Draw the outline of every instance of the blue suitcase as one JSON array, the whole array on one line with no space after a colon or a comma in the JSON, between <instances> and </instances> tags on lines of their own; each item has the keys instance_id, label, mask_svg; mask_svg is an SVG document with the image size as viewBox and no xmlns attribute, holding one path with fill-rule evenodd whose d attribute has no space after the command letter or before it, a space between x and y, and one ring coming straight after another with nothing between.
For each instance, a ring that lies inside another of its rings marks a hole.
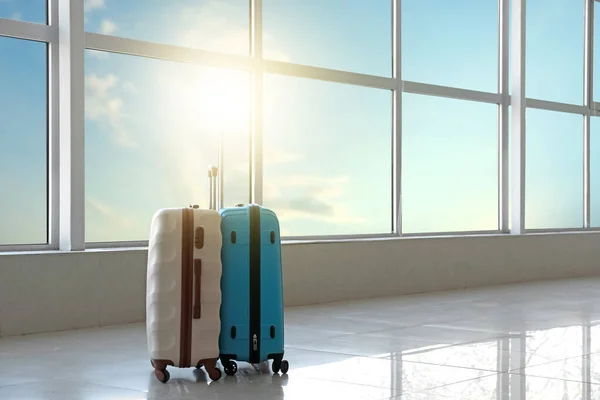
<instances>
[{"instance_id":1,"label":"blue suitcase","mask_svg":"<svg viewBox=\"0 0 600 400\"><path fill-rule=\"evenodd\" d=\"M222 274L221 281L222 301L221 306L220 359L225 371L229 375L234 375L238 369L235 360L257 364L272 359L272 369L274 373L287 373L289 366L287 360L283 360L284 350L284 323L281 254L279 222L274 212L257 204L251 204L221 209L222 253Z\"/></svg>"}]
</instances>

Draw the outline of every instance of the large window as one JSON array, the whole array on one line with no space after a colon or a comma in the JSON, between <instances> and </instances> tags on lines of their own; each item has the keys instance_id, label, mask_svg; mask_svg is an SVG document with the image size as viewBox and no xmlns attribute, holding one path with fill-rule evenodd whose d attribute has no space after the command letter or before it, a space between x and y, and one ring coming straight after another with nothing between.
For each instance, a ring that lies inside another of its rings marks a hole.
<instances>
[{"instance_id":1,"label":"large window","mask_svg":"<svg viewBox=\"0 0 600 400\"><path fill-rule=\"evenodd\" d=\"M591 227L600 227L600 121L596 118L592 118L591 125L590 156L590 177L591 185L590 189L591 203Z\"/></svg>"},{"instance_id":2,"label":"large window","mask_svg":"<svg viewBox=\"0 0 600 400\"><path fill-rule=\"evenodd\" d=\"M391 91L266 74L264 89L264 203L278 214L281 220L282 236L342 234L391 233L392 157L392 98Z\"/></svg>"},{"instance_id":3,"label":"large window","mask_svg":"<svg viewBox=\"0 0 600 400\"><path fill-rule=\"evenodd\" d=\"M85 2L85 31L152 42L197 48L219 52L242 54L249 54L249 2L245 0L229 0L225 1L205 0L89 0Z\"/></svg>"},{"instance_id":4,"label":"large window","mask_svg":"<svg viewBox=\"0 0 600 400\"><path fill-rule=\"evenodd\" d=\"M525 181L525 229L532 230L584 229L590 225L589 214L585 211L590 209L589 198L585 195L593 181L586 179L590 166L586 151L590 130L589 120L594 108L590 94L593 88L591 84L594 50L587 39L595 22L591 19L593 14L587 12L586 5L591 5L589 11L597 9L594 3L581 0L556 0L549 2L533 0L526 2L526 76L525 93L527 98L526 121L523 132L525 136L525 165L523 177Z\"/></svg>"},{"instance_id":5,"label":"large window","mask_svg":"<svg viewBox=\"0 0 600 400\"><path fill-rule=\"evenodd\" d=\"M530 109L527 111L526 178L526 228L531 229L558 228L572 228L583 227L583 189L583 117L580 115Z\"/></svg>"},{"instance_id":6,"label":"large window","mask_svg":"<svg viewBox=\"0 0 600 400\"><path fill-rule=\"evenodd\" d=\"M254 201L274 210L280 218L283 238L331 239L496 233L521 234L533 231L600 230L600 131L598 127L600 67L600 2L593 0L367 0L361 1L329 0L78 0L0 0L0 188L0 251L42 249L82 250L88 247L145 245L152 216L159 208L208 204L207 166L219 166L219 207ZM524 21L511 20L522 14Z\"/></svg>"},{"instance_id":7,"label":"large window","mask_svg":"<svg viewBox=\"0 0 600 400\"><path fill-rule=\"evenodd\" d=\"M47 23L47 0L2 0L0 3L0 18L4 18L23 21L45 24Z\"/></svg>"},{"instance_id":8,"label":"large window","mask_svg":"<svg viewBox=\"0 0 600 400\"><path fill-rule=\"evenodd\" d=\"M47 44L24 40L0 37L0 204L0 245L29 244L47 244L48 201L47 168L47 125L48 121L47 114L48 101L47 90Z\"/></svg>"},{"instance_id":9,"label":"large window","mask_svg":"<svg viewBox=\"0 0 600 400\"><path fill-rule=\"evenodd\" d=\"M89 50L86 55L86 154L86 240L90 242L125 241L147 240L153 213L160 208L186 206L193 203L208 208L207 166L218 164L219 138L222 137L224 155L224 204L228 206L248 201L249 114L249 77L247 73L221 70L188 64L115 54L105 54L99 58Z\"/></svg>"},{"instance_id":10,"label":"large window","mask_svg":"<svg viewBox=\"0 0 600 400\"><path fill-rule=\"evenodd\" d=\"M497 105L410 94L405 94L403 98L402 189L402 230L406 233L494 230L498 229L498 186Z\"/></svg>"},{"instance_id":11,"label":"large window","mask_svg":"<svg viewBox=\"0 0 600 400\"><path fill-rule=\"evenodd\" d=\"M345 0L307 0L299 1L263 0L263 25L264 57L268 59L382 76L392 76L392 0L349 1Z\"/></svg>"},{"instance_id":12,"label":"large window","mask_svg":"<svg viewBox=\"0 0 600 400\"><path fill-rule=\"evenodd\" d=\"M527 64L526 91L527 97L558 102L576 104L584 104L584 0L528 0L526 13L527 17L527 30L526 34L527 46Z\"/></svg>"},{"instance_id":13,"label":"large window","mask_svg":"<svg viewBox=\"0 0 600 400\"><path fill-rule=\"evenodd\" d=\"M441 0L402 0L402 73L405 80L491 92L495 92L498 84L498 4L494 1L466 0L451 1Z\"/></svg>"}]
</instances>

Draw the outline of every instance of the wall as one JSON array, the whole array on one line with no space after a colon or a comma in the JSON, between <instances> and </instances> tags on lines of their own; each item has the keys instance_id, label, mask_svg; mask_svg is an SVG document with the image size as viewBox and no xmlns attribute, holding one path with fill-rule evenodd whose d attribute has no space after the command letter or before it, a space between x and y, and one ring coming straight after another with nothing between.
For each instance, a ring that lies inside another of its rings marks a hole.
<instances>
[{"instance_id":1,"label":"wall","mask_svg":"<svg viewBox=\"0 0 600 400\"><path fill-rule=\"evenodd\" d=\"M571 233L518 236L492 236L396 239L319 243L293 243L283 245L284 293L286 306L303 305L363 298L466 288L539 280L600 275L600 233ZM145 277L146 251L142 249L120 249L65 253L0 254L0 335L4 336L143 321L145 316Z\"/></svg>"}]
</instances>

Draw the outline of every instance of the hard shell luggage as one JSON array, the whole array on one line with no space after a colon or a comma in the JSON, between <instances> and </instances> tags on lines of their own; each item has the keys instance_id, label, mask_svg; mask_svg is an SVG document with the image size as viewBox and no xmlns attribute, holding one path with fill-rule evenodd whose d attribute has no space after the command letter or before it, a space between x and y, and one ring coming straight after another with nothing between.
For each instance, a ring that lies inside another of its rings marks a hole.
<instances>
[{"instance_id":1,"label":"hard shell luggage","mask_svg":"<svg viewBox=\"0 0 600 400\"><path fill-rule=\"evenodd\" d=\"M170 376L166 366L183 368L204 366L212 380L218 380L221 376L221 372L216 366L219 354L220 315L221 296L220 285L222 266L220 257L222 238L220 229L222 216L213 208L214 187L213 182L216 172L214 168L208 171L211 182L211 209L201 209L196 206L181 208L169 208L158 210L152 218L148 252L147 274L146 323L148 351L155 374L159 381L166 383Z\"/></svg>"},{"instance_id":2,"label":"hard shell luggage","mask_svg":"<svg viewBox=\"0 0 600 400\"><path fill-rule=\"evenodd\" d=\"M290 364L284 359L284 324L280 232L278 218L271 210L255 204L251 204L221 209L222 253L222 271L221 288L222 292L220 348L220 359L226 373L231 376L238 370L235 360L258 364L264 361L273 360L272 369L274 373L287 373Z\"/></svg>"}]
</instances>

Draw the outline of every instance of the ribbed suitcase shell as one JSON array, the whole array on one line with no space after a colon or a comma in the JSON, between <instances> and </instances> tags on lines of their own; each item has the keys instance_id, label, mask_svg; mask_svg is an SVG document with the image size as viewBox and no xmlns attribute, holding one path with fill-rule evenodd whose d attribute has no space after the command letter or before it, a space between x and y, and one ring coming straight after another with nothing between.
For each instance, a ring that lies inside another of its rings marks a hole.
<instances>
[{"instance_id":1,"label":"ribbed suitcase shell","mask_svg":"<svg viewBox=\"0 0 600 400\"><path fill-rule=\"evenodd\" d=\"M220 286L222 267L220 256L222 239L220 228L221 222L221 215L215 210L193 209L193 228L204 227L204 245L199 249L193 246L193 260L200 259L202 264L200 294L201 306L200 319L191 319L191 356L188 365L182 365L180 355L182 316L182 242L183 208L171 208L157 211L152 219L148 253L147 276L146 322L148 351L152 360L170 361L175 367L186 367L195 366L200 360L211 359L218 359L219 349L221 291ZM190 305L190 313L194 306Z\"/></svg>"},{"instance_id":2,"label":"ribbed suitcase shell","mask_svg":"<svg viewBox=\"0 0 600 400\"><path fill-rule=\"evenodd\" d=\"M277 355L284 356L284 324L280 232L278 219L272 211L263 207L254 205L233 207L220 210L222 216L221 229L223 237L222 246L222 271L221 288L222 292L220 350L222 362L229 359L258 363L270 359ZM252 311L251 284L250 266L251 262L251 234L250 229L251 207L257 207L260 215L260 312L259 355L252 354L251 321L256 311ZM274 338L270 336L274 329ZM231 331L234 326L235 334Z\"/></svg>"}]
</instances>

